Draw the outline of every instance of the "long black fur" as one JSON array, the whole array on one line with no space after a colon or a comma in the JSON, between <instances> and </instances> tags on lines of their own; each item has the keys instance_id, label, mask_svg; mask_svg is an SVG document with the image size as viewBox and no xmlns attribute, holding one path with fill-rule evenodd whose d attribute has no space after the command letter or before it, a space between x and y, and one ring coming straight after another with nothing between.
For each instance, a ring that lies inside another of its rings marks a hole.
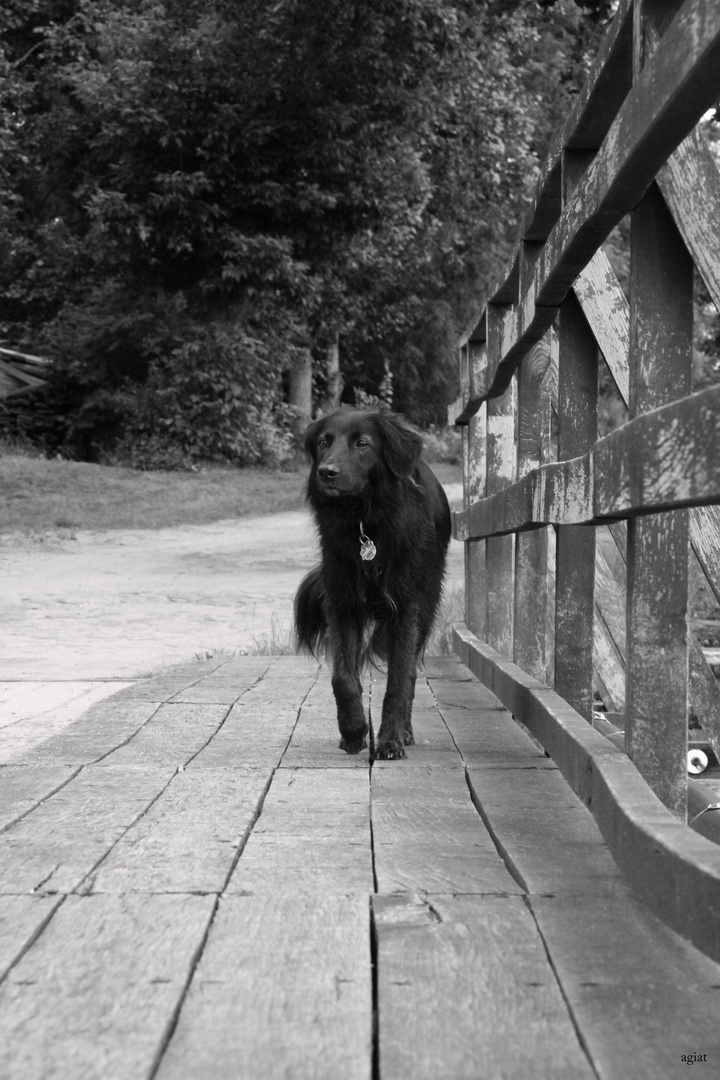
<instances>
[{"instance_id":1,"label":"long black fur","mask_svg":"<svg viewBox=\"0 0 720 1080\"><path fill-rule=\"evenodd\" d=\"M318 527L322 560L301 582L295 600L295 626L299 647L317 655L326 644L332 656L334 689L342 749L355 754L367 745L368 726L362 703L361 669L366 660L387 660L388 678L375 754L381 758L405 758L405 746L414 743L411 719L417 663L429 635L441 597L451 525L449 508L443 488L421 458L422 440L397 414L344 408L312 423L306 432L305 445L312 462L306 495ZM365 562L360 555L360 525L378 549L374 559Z\"/></svg>"}]
</instances>

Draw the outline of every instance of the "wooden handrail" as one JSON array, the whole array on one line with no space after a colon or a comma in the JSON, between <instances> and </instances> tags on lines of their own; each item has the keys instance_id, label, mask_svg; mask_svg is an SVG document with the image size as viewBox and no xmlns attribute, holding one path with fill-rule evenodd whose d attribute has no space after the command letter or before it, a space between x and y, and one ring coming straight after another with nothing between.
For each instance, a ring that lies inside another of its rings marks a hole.
<instances>
[{"instance_id":1,"label":"wooden handrail","mask_svg":"<svg viewBox=\"0 0 720 1080\"><path fill-rule=\"evenodd\" d=\"M466 628L458 630L458 649L493 679L502 660L505 699L522 707L526 698L506 681L528 676L553 692L575 715L591 721L595 691L615 710L625 709L626 745L634 766L677 824L686 821L688 713L692 710L720 754L720 690L686 624L690 544L720 601L720 385L691 394L693 263L720 307L720 171L696 125L720 94L720 0L623 0L581 95L542 167L534 201L505 276L491 289L461 343L457 423L464 432L464 508L454 515L455 536L466 543ZM603 438L597 438L599 356L601 352L629 411L629 421ZM632 213L630 300L626 298L600 245L626 214ZM710 884L713 955L720 955L720 862L714 856ZM675 901L667 921L693 936ZM532 728L535 706L517 718ZM557 446L551 434L551 410L557 416Z\"/></svg>"}]
</instances>

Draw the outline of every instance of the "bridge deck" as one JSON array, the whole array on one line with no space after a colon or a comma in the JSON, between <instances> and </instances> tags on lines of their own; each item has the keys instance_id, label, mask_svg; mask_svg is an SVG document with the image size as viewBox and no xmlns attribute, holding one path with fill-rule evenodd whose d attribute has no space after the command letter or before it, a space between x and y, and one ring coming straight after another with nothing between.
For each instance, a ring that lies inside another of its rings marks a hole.
<instances>
[{"instance_id":1,"label":"bridge deck","mask_svg":"<svg viewBox=\"0 0 720 1080\"><path fill-rule=\"evenodd\" d=\"M659 1078L684 1076L688 1054L714 1071L720 1066L720 969L648 914L629 894L588 812L572 793L555 767L456 659L429 660L418 686L414 719L417 741L405 762L376 763L338 751L328 670L302 658L253 658L206 662L127 687L43 741L6 736L0 751L0 1075L6 1080L201 1080L307 1080L454 1080L458 1078ZM382 697L377 675L368 690L372 709Z\"/></svg>"}]
</instances>

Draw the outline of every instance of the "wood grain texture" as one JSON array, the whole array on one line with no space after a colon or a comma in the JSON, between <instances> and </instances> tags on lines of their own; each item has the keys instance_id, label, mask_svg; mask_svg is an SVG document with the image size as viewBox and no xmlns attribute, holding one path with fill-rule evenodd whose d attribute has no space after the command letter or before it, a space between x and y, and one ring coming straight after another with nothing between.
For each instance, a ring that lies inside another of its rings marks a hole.
<instances>
[{"instance_id":1,"label":"wood grain texture","mask_svg":"<svg viewBox=\"0 0 720 1080\"><path fill-rule=\"evenodd\" d=\"M202 749L220 727L228 712L228 706L223 704L166 704L161 705L148 722L127 742L104 758L103 763L114 767L145 765L184 765Z\"/></svg>"},{"instance_id":2,"label":"wood grain texture","mask_svg":"<svg viewBox=\"0 0 720 1080\"><path fill-rule=\"evenodd\" d=\"M485 564L487 589L485 635L501 653L512 657L514 590L514 538L510 536L492 537L486 545ZM488 403L487 422L487 482L486 489L489 495L493 495L511 484L515 475L516 455L514 424L515 398L514 389L504 397ZM492 357L493 337L489 336L489 353Z\"/></svg>"},{"instance_id":3,"label":"wood grain texture","mask_svg":"<svg viewBox=\"0 0 720 1080\"><path fill-rule=\"evenodd\" d=\"M531 914L520 897L412 896L374 897L373 902L378 958L379 1063L382 1080L436 1080L440 1077L474 1080L478 1077L546 1077L588 1080L595 1076L580 1045Z\"/></svg>"},{"instance_id":4,"label":"wood grain texture","mask_svg":"<svg viewBox=\"0 0 720 1080\"><path fill-rule=\"evenodd\" d=\"M686 758L687 750L688 679L687 618L689 538L687 514L682 511L629 522L626 569L628 574L625 747L640 771L665 804L684 821L687 804ZM657 188L652 186L633 212L631 238L630 390L628 404L631 417L661 406L690 391L693 341L693 267L687 251Z\"/></svg>"},{"instance_id":5,"label":"wood grain texture","mask_svg":"<svg viewBox=\"0 0 720 1080\"><path fill-rule=\"evenodd\" d=\"M369 893L373 882L370 823L370 791L369 772L366 764L365 769L281 769L276 772L263 804L263 808L227 887L228 893L256 894L281 893L285 890L306 889L338 894L352 891Z\"/></svg>"},{"instance_id":6,"label":"wood grain texture","mask_svg":"<svg viewBox=\"0 0 720 1080\"><path fill-rule=\"evenodd\" d=\"M147 809L172 778L174 768L124 766L116 768L109 766L88 766L78 776L0 836L0 860L3 870L0 880L0 893L66 893L75 889L103 858L122 835Z\"/></svg>"},{"instance_id":7,"label":"wood grain texture","mask_svg":"<svg viewBox=\"0 0 720 1080\"><path fill-rule=\"evenodd\" d=\"M134 736L155 713L159 706L154 702L122 700L117 696L92 706L79 718L62 731L37 745L24 748L20 753L12 753L11 759L13 764L41 765L57 764L79 765L92 763L102 759Z\"/></svg>"},{"instance_id":8,"label":"wood grain texture","mask_svg":"<svg viewBox=\"0 0 720 1080\"><path fill-rule=\"evenodd\" d=\"M144 892L149 893L220 893L258 814L272 774L272 769L207 769L191 767L177 775L144 815L126 831L89 881L83 885L83 892L104 893Z\"/></svg>"},{"instance_id":9,"label":"wood grain texture","mask_svg":"<svg viewBox=\"0 0 720 1080\"><path fill-rule=\"evenodd\" d=\"M573 791L591 811L608 846L634 893L659 917L713 959L720 962L720 848L688 828L663 806L629 759L568 706L557 694L507 661L464 628L456 626L454 640L457 654L506 707L518 715L554 759Z\"/></svg>"},{"instance_id":10,"label":"wood grain texture","mask_svg":"<svg viewBox=\"0 0 720 1080\"><path fill-rule=\"evenodd\" d=\"M463 772L457 769L428 768L403 771L387 769L373 770L372 811L375 868L378 892L385 894L403 892L454 893L518 892L518 887L507 871L473 806Z\"/></svg>"},{"instance_id":11,"label":"wood grain texture","mask_svg":"<svg viewBox=\"0 0 720 1080\"><path fill-rule=\"evenodd\" d=\"M547 665L546 639L548 616L548 529L541 529L515 537L515 572L513 657L515 661L537 677L544 677ZM549 459L550 446L551 387L550 383L551 351L549 335L534 347L519 372L518 383L518 421L517 473L520 478Z\"/></svg>"},{"instance_id":12,"label":"wood grain texture","mask_svg":"<svg viewBox=\"0 0 720 1080\"><path fill-rule=\"evenodd\" d=\"M594 589L595 585L595 530L562 525L557 531L556 565L555 666L554 685L557 691L579 713L590 719L592 706ZM598 361L597 345L577 299L569 294L561 308L558 332L560 345L558 396L559 438L559 459L573 458L585 453L594 443L597 436Z\"/></svg>"},{"instance_id":13,"label":"wood grain texture","mask_svg":"<svg viewBox=\"0 0 720 1080\"><path fill-rule=\"evenodd\" d=\"M258 1078L273 1080L301 1077L305 1080L371 1080L372 1004L368 894L339 895L300 891L281 895L233 896L223 899L172 1039L157 1074L158 1080L178 1080Z\"/></svg>"},{"instance_id":14,"label":"wood grain texture","mask_svg":"<svg viewBox=\"0 0 720 1080\"><path fill-rule=\"evenodd\" d=\"M0 1073L5 1080L132 1080L149 1075L166 1036L213 911L215 898L188 896L137 896L68 897L45 931L0 987Z\"/></svg>"},{"instance_id":15,"label":"wood grain texture","mask_svg":"<svg viewBox=\"0 0 720 1080\"><path fill-rule=\"evenodd\" d=\"M714 386L643 414L598 441L590 452L568 461L553 462L533 470L524 478L491 497L477 501L455 518L458 539L479 538L550 524L565 525L589 524L686 507L702 507L693 513L692 537L703 566L713 563L720 541L720 517L716 508L702 505L720 502L720 387ZM719 591L718 571L710 569Z\"/></svg>"},{"instance_id":16,"label":"wood grain texture","mask_svg":"<svg viewBox=\"0 0 720 1080\"><path fill-rule=\"evenodd\" d=\"M33 942L62 901L62 897L19 896L4 895L0 897L0 979L4 978L9 968ZM0 1034L3 1029L0 1020Z\"/></svg>"},{"instance_id":17,"label":"wood grain texture","mask_svg":"<svg viewBox=\"0 0 720 1080\"><path fill-rule=\"evenodd\" d=\"M582 909L565 897L532 897L531 905L598 1075L641 1080L675 1080L687 1069L680 1058L695 1051L707 1054L707 1064L720 1060L720 1032L717 1021L719 967L659 922L622 889L615 895L606 894L601 903Z\"/></svg>"},{"instance_id":18,"label":"wood grain texture","mask_svg":"<svg viewBox=\"0 0 720 1080\"><path fill-rule=\"evenodd\" d=\"M41 802L63 786L76 772L78 768L67 765L48 765L41 766L6 766L0 770L0 830L4 830L20 817L26 814Z\"/></svg>"}]
</instances>

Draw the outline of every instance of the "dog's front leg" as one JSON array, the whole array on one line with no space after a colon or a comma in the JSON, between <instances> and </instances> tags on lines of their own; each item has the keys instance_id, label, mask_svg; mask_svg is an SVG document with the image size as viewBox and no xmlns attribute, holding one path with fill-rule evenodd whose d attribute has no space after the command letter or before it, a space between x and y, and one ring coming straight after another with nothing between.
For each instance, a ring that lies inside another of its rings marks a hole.
<instances>
[{"instance_id":1,"label":"dog's front leg","mask_svg":"<svg viewBox=\"0 0 720 1080\"><path fill-rule=\"evenodd\" d=\"M376 757L380 759L396 759L406 757L404 746L414 744L411 716L416 678L419 632L419 613L413 609L404 614L396 633L390 635L388 662L387 688L383 703L381 724L378 737Z\"/></svg>"},{"instance_id":2,"label":"dog's front leg","mask_svg":"<svg viewBox=\"0 0 720 1080\"><path fill-rule=\"evenodd\" d=\"M362 702L362 686L360 680L360 662L362 639L361 629L339 622L330 626L331 647L333 663L332 686L336 702L338 723L340 734L340 748L345 750L348 754L356 754L367 746L367 738L368 726Z\"/></svg>"}]
</instances>

